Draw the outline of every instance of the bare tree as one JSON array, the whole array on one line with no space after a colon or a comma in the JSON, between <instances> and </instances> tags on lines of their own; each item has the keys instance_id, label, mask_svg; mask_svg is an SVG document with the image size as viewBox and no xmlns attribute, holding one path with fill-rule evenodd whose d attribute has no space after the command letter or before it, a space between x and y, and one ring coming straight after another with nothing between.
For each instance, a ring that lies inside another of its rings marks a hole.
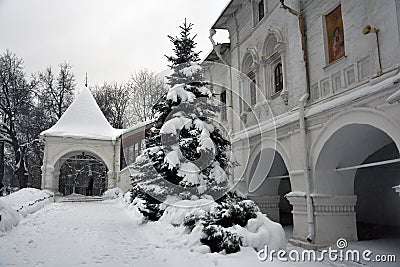
<instances>
[{"instance_id":1,"label":"bare tree","mask_svg":"<svg viewBox=\"0 0 400 267\"><path fill-rule=\"evenodd\" d=\"M56 78L51 67L48 67L43 73L39 73L38 84L39 88L40 100L43 106L46 111L48 116L50 116L51 122L54 123L61 117L64 112L72 102L76 85L74 75L71 70L71 66L67 63L63 63L59 65L59 72Z\"/></svg>"},{"instance_id":2,"label":"bare tree","mask_svg":"<svg viewBox=\"0 0 400 267\"><path fill-rule=\"evenodd\" d=\"M110 123L114 128L121 129L127 126L127 118L126 116L130 99L128 87L125 85L121 85L116 83L110 84L105 83L101 86L96 86L92 89L94 97L97 103L105 116Z\"/></svg>"},{"instance_id":3,"label":"bare tree","mask_svg":"<svg viewBox=\"0 0 400 267\"><path fill-rule=\"evenodd\" d=\"M166 92L167 90L166 86L163 80L155 75L156 74L152 72L145 69L139 71L131 76L131 78L128 83L128 85L130 92L131 101L129 109L130 122L143 122L147 120L152 119L154 115L153 107Z\"/></svg>"},{"instance_id":4,"label":"bare tree","mask_svg":"<svg viewBox=\"0 0 400 267\"><path fill-rule=\"evenodd\" d=\"M25 161L25 154L31 140L28 140L25 135L20 134L24 129L23 121L29 121L30 113L33 107L32 96L32 90L35 84L30 84L25 78L25 74L23 70L23 61L14 54L8 51L0 56L0 111L2 120L0 126L0 139L13 150L13 163L11 167L14 171L19 181L20 187L27 187L27 173ZM1 159L3 163L5 159Z\"/></svg>"}]
</instances>

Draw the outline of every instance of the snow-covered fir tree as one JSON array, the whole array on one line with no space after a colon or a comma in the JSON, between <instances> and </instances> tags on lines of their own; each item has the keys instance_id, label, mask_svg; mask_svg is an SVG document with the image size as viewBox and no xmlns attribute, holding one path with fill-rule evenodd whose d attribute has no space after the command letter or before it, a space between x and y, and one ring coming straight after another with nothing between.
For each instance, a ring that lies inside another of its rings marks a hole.
<instances>
[{"instance_id":1,"label":"snow-covered fir tree","mask_svg":"<svg viewBox=\"0 0 400 267\"><path fill-rule=\"evenodd\" d=\"M190 35L193 25L185 21L181 27L180 37L168 37L174 45L174 56L167 56L173 73L167 77L170 89L154 107L156 116L152 123L152 127L146 135L145 142L146 148L136 160L135 167L139 172L132 176L133 191L133 198L142 201L142 211L149 219L156 220L161 216L160 203L164 202L170 195L182 199L205 194L215 196L226 191L229 183L227 171L232 164L230 160L230 143L215 124L213 119L220 108L212 100L212 95L203 76L203 69L199 63L199 53L195 51L195 36Z\"/></svg>"},{"instance_id":2,"label":"snow-covered fir tree","mask_svg":"<svg viewBox=\"0 0 400 267\"><path fill-rule=\"evenodd\" d=\"M210 252L236 253L243 246L249 246L260 249L267 245L272 248L282 248L284 244L284 232L281 226L272 222L262 213L254 202L246 199L233 189L228 180L228 169L236 164L230 160L231 150L230 143L217 126L214 119L219 108L212 100L212 94L203 76L203 69L199 63L199 57L195 50L196 43L191 35L192 24L184 22L179 37L169 37L174 46L174 56L167 56L173 73L168 78L170 89L154 107L156 115L145 138L146 148L136 160L135 167L139 172L132 176L132 205L149 220L157 220L162 216L162 221L186 227L189 234L201 244L208 246ZM189 207L182 212L182 206Z\"/></svg>"}]
</instances>

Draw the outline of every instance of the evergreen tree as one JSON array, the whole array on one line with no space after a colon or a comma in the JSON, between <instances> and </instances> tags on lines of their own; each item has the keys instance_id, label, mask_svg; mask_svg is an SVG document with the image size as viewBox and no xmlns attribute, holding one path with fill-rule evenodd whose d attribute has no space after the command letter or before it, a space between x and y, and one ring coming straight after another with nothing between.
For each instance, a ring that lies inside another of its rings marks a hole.
<instances>
[{"instance_id":1,"label":"evergreen tree","mask_svg":"<svg viewBox=\"0 0 400 267\"><path fill-rule=\"evenodd\" d=\"M195 46L197 45L194 40L197 35L190 37L193 24L189 23L188 25L185 18L184 26L180 26L181 31L180 33L180 37L173 37L169 35L168 37L174 46L173 50L175 54L174 56L166 56L169 62L172 63L168 66L174 71L171 75L167 77L168 81L168 85L172 87L178 84L187 82L187 77L180 71L182 70L190 65L190 63L198 62L200 60L199 56L200 52L194 52ZM201 79L201 76L196 75L197 80Z\"/></svg>"},{"instance_id":2,"label":"evergreen tree","mask_svg":"<svg viewBox=\"0 0 400 267\"><path fill-rule=\"evenodd\" d=\"M199 53L194 51L196 44L191 34L193 24L187 24L185 20L180 33L180 37L168 37L174 45L174 56L167 56L173 73L168 77L169 91L163 96L161 101L153 107L156 115L152 123L152 127L146 134L145 141L146 147L136 161L134 168L140 171L132 176L133 192L132 197L141 200L141 211L149 218L155 220L161 216L160 205L169 196L177 196L181 198L190 198L194 195L209 194L214 196L226 191L228 184L227 170L231 165L229 149L230 143L212 121L219 109L211 100L213 94L207 87L207 83L203 77L203 70L199 62Z\"/></svg>"}]
</instances>

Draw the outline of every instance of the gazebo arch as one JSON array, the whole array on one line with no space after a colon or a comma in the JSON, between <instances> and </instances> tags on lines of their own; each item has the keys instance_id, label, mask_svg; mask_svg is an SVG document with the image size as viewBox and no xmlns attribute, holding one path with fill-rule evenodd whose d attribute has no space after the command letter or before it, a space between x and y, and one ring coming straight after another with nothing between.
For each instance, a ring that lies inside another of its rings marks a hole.
<instances>
[{"instance_id":1,"label":"gazebo arch","mask_svg":"<svg viewBox=\"0 0 400 267\"><path fill-rule=\"evenodd\" d=\"M42 169L42 188L58 192L58 188L60 169L66 156L76 155L83 152L92 155L104 163L108 170L107 177L108 183L107 187L111 188L116 186L116 176L120 169L120 137L123 131L112 127L104 116L88 88L83 88L80 93L55 125L49 129L41 133L41 137L45 144L44 155Z\"/></svg>"}]
</instances>

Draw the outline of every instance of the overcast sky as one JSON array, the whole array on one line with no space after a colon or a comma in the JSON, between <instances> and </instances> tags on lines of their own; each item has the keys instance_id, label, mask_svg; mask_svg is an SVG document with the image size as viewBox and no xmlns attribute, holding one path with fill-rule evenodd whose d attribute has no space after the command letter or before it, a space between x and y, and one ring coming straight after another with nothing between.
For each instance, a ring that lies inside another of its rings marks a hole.
<instances>
[{"instance_id":1,"label":"overcast sky","mask_svg":"<svg viewBox=\"0 0 400 267\"><path fill-rule=\"evenodd\" d=\"M72 65L78 86L84 86L85 72L88 72L89 85L99 84L105 81L111 81L123 82L127 81L132 73L141 69L146 68L158 73L167 69L167 61L164 55L172 55L172 45L166 35L179 35L179 27L186 18L194 24L193 32L197 34L198 50L203 50L202 58L213 48L208 40L209 30L218 17L229 0L72 0L0 0L0 53L4 53L8 49L23 58L27 74L44 70L48 66L55 68L62 62L66 61ZM227 33L219 33L216 41L226 41Z\"/></svg>"}]
</instances>

